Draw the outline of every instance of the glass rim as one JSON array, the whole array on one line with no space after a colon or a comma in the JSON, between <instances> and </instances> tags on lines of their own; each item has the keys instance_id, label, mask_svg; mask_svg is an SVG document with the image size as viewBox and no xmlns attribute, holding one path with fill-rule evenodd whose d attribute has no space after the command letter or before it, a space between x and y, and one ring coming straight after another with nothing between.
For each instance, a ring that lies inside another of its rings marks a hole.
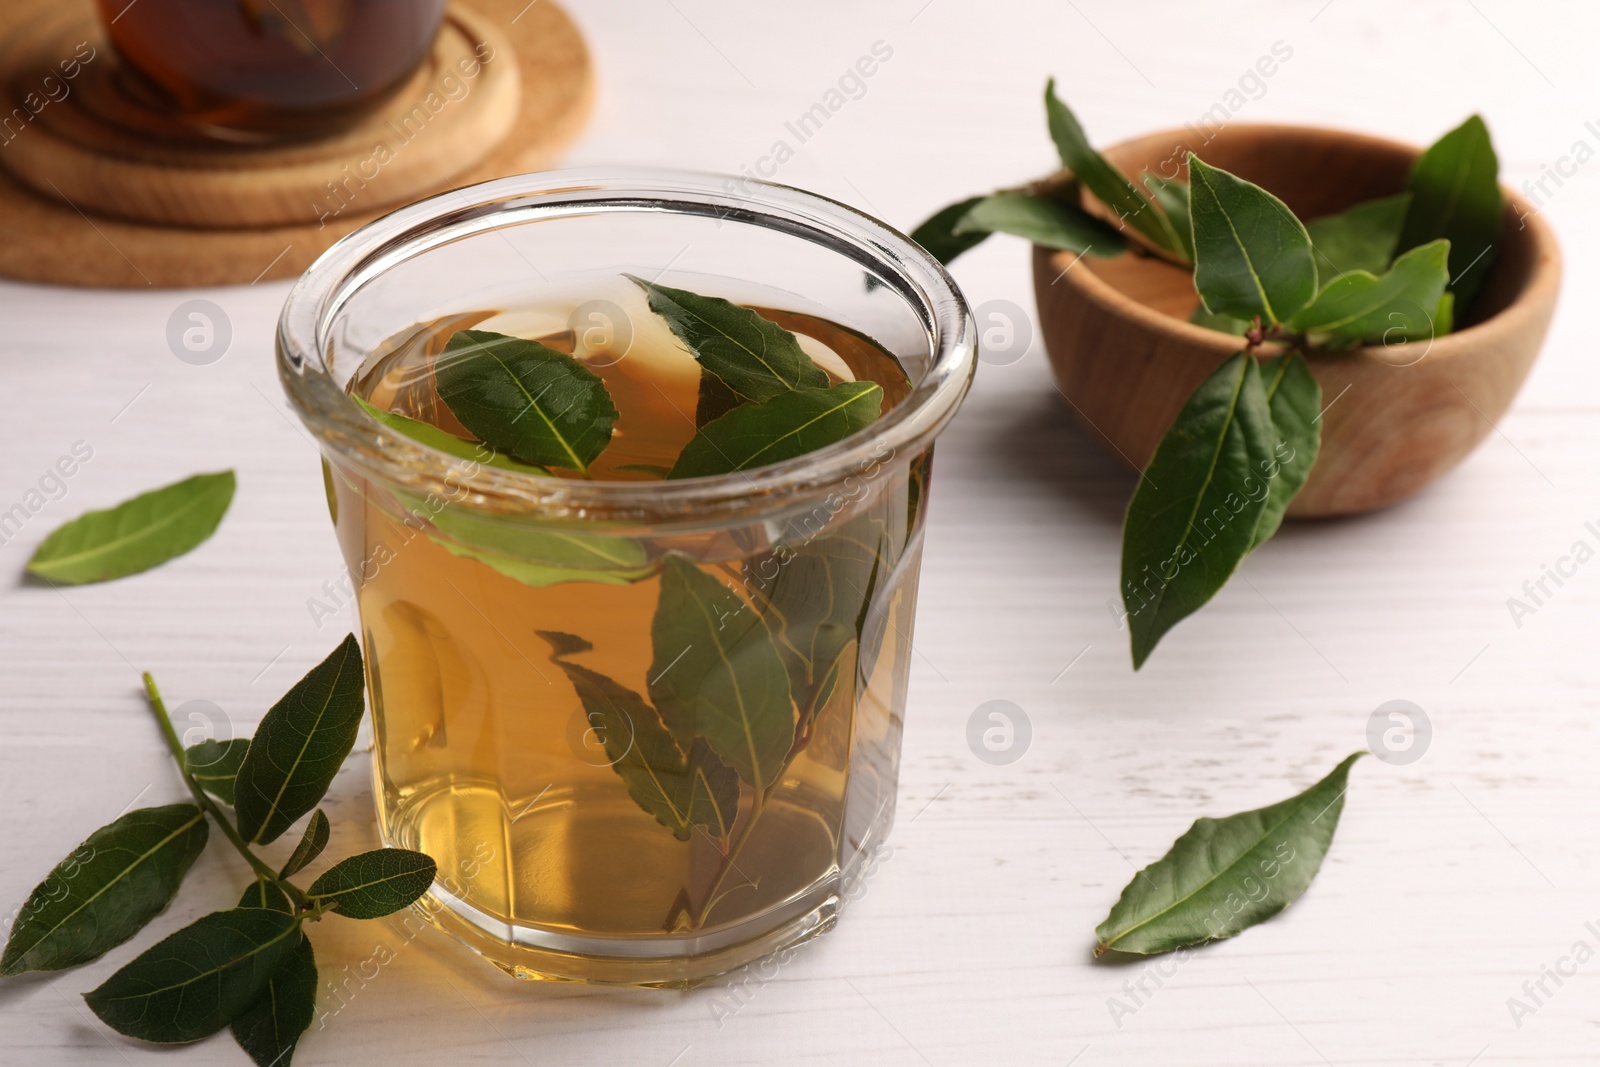
<instances>
[{"instance_id":1,"label":"glass rim","mask_svg":"<svg viewBox=\"0 0 1600 1067\"><path fill-rule=\"evenodd\" d=\"M442 487L520 502L535 510L563 515L633 520L713 513L758 501L773 503L792 496L812 495L886 461L886 456L921 452L953 417L973 378L977 361L976 330L965 299L944 267L910 238L872 216L830 198L786 185L709 172L657 168L597 167L554 170L511 176L437 194L371 221L329 247L295 283L283 307L277 329L277 364L285 392L325 455L345 460L393 485L435 493ZM532 475L464 461L387 428L357 407L328 367L331 326L362 287L399 264L456 240L543 218L663 210L755 224L828 247L876 276L906 302L931 340L928 367L901 402L863 431L795 459L746 471L668 481L603 481ZM468 477L460 476L463 463L473 465Z\"/></svg>"}]
</instances>

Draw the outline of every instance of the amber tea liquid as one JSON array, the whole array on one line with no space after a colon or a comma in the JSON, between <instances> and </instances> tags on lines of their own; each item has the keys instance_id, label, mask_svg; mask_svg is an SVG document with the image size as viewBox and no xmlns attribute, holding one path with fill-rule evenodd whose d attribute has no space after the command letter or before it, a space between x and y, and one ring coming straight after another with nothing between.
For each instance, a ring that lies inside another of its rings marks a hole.
<instances>
[{"instance_id":1,"label":"amber tea liquid","mask_svg":"<svg viewBox=\"0 0 1600 1067\"><path fill-rule=\"evenodd\" d=\"M842 883L859 870L893 803L928 457L883 455L861 468L845 489L802 515L702 530L628 531L629 556L619 568L525 581L488 562L449 515L466 507L470 518L539 528L538 516L497 515L494 502L460 501L440 509L335 466L328 478L339 541L357 587L373 701L377 792L386 841L434 856L441 874L428 908L434 920L514 975L667 985L688 984L717 972L715 953L749 948L749 931L772 931L767 951L830 926ZM616 765L619 750L638 755L662 729L649 707L667 657L656 635L668 555L721 584L719 612L743 626L756 619L787 657L793 739L779 775L762 791L740 780L722 819L678 833L648 812ZM471 328L533 338L573 355L602 377L620 414L611 443L589 471L595 479L655 481L694 434L700 367L631 286L538 305L454 316L404 330L369 358L350 388L374 405L470 438L432 389L435 364L454 331ZM815 315L766 309L783 298L755 299L740 285L740 300L791 331L832 380L872 380L883 386L885 411L904 398L910 386L898 361L871 340ZM600 676L637 696L633 745L603 732L623 720L596 715L573 679ZM568 328L572 307L598 296L624 307L633 329L625 353L608 326ZM562 658L549 634L571 635L591 648Z\"/></svg>"}]
</instances>

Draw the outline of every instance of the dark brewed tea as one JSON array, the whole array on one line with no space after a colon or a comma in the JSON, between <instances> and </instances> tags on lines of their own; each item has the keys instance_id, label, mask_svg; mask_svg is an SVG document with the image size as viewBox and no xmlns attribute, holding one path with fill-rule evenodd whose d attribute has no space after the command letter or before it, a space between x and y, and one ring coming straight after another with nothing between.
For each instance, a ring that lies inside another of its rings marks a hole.
<instances>
[{"instance_id":1,"label":"dark brewed tea","mask_svg":"<svg viewBox=\"0 0 1600 1067\"><path fill-rule=\"evenodd\" d=\"M129 89L205 128L284 136L313 136L344 126L383 102L405 81L429 49L440 24L446 0L136 0L98 0L113 45L125 61Z\"/></svg>"}]
</instances>

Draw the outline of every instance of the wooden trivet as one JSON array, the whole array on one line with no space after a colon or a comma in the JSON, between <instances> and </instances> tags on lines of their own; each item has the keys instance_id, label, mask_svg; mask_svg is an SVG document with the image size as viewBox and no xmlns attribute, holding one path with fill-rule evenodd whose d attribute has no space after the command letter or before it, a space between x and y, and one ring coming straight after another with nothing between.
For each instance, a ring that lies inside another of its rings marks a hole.
<instances>
[{"instance_id":1,"label":"wooden trivet","mask_svg":"<svg viewBox=\"0 0 1600 1067\"><path fill-rule=\"evenodd\" d=\"M114 55L90 0L7 0L0 13L0 275L31 281L106 287L177 287L245 283L297 275L336 239L394 207L443 189L549 166L580 129L593 98L593 76L587 48L571 19L552 0L472 0L452 5L433 51L404 89L360 125L324 139L263 148L204 140L126 99L117 86ZM62 60L78 59L72 78L63 77Z\"/></svg>"}]
</instances>

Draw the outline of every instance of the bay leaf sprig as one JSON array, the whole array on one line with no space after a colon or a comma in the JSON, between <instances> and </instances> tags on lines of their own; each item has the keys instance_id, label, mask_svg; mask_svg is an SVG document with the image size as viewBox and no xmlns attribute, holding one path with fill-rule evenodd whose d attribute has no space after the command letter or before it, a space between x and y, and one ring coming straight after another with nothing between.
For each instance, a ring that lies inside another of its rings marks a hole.
<instances>
[{"instance_id":1,"label":"bay leaf sprig","mask_svg":"<svg viewBox=\"0 0 1600 1067\"><path fill-rule=\"evenodd\" d=\"M1282 802L1219 819L1199 818L1162 858L1136 873L1096 932L1095 956L1111 951L1133 954L1157 954L1232 936L1279 913L1301 897L1316 876L1330 846L1341 815L1351 766L1363 753L1357 752L1344 759L1331 773L1305 791Z\"/></svg>"},{"instance_id":2,"label":"bay leaf sprig","mask_svg":"<svg viewBox=\"0 0 1600 1067\"><path fill-rule=\"evenodd\" d=\"M234 472L230 470L196 475L167 486L144 492L108 509L91 510L55 529L42 541L26 566L28 572L56 584L81 584L107 581L140 573L191 551L213 535L232 502L236 483Z\"/></svg>"},{"instance_id":3,"label":"bay leaf sprig","mask_svg":"<svg viewBox=\"0 0 1600 1067\"><path fill-rule=\"evenodd\" d=\"M1320 446L1322 396L1309 360L1351 345L1431 339L1449 308L1448 240L1437 240L1402 253L1380 276L1359 268L1322 280L1312 234L1283 202L1255 184L1209 166L1193 154L1188 157L1195 284L1206 312L1245 323L1244 346L1197 387L1162 440L1135 490L1124 521L1121 583L1134 667L1139 669L1168 630L1213 598L1247 555L1272 536L1310 473ZM1392 208L1368 213L1392 226L1396 215ZM1264 359L1272 380L1254 369Z\"/></svg>"},{"instance_id":4,"label":"bay leaf sprig","mask_svg":"<svg viewBox=\"0 0 1600 1067\"><path fill-rule=\"evenodd\" d=\"M666 928L701 925L721 898L723 881L738 868L738 858L793 753L797 727L797 707L788 664L778 645L779 620L752 605L689 557L671 552L662 559L660 592L651 626L653 657L644 695L573 659L592 650L589 642L570 634L547 632L540 634L552 647L552 659L572 684L592 730L604 743L608 759L637 805L682 841L701 831L716 844L721 858L699 899L683 898L665 919ZM810 636L797 626L793 638L811 645ZM748 789L749 803L741 817L741 786Z\"/></svg>"},{"instance_id":5,"label":"bay leaf sprig","mask_svg":"<svg viewBox=\"0 0 1600 1067\"><path fill-rule=\"evenodd\" d=\"M289 1067L298 1041L313 1019L318 980L314 955L304 927L330 913L356 919L380 918L411 905L427 891L437 871L433 859L418 852L384 847L336 862L304 888L288 880L317 861L332 836L328 818L317 806L351 749L364 708L364 676L359 645L352 634L269 709L252 739L182 745L153 677L144 675L147 699L192 801L129 812L91 835L40 882L16 917L0 960L0 975L62 969L91 961L131 939L171 902L214 827L248 865L254 878L236 907L207 914L143 951L84 997L98 1018L124 1035L156 1043L190 1043L230 1027L239 1045L260 1067ZM293 853L277 870L251 847L275 839L309 811L310 818Z\"/></svg>"},{"instance_id":6,"label":"bay leaf sprig","mask_svg":"<svg viewBox=\"0 0 1600 1067\"><path fill-rule=\"evenodd\" d=\"M687 841L698 826L714 839L725 846L738 813L739 779L704 743L693 738L692 719L678 722L676 733L663 722L660 714L641 694L570 658L592 650L591 643L568 633L540 632L552 648L552 660L564 672L577 693L593 735L602 740L608 760L637 804L680 840Z\"/></svg>"},{"instance_id":7,"label":"bay leaf sprig","mask_svg":"<svg viewBox=\"0 0 1600 1067\"><path fill-rule=\"evenodd\" d=\"M1314 368L1318 361L1355 346L1425 342L1448 333L1466 313L1493 259L1505 217L1497 160L1482 118L1473 116L1420 154L1404 189L1304 223L1272 192L1188 153L1181 176L1145 172L1137 183L1090 146L1077 117L1055 95L1052 81L1044 93L1048 125L1066 172L1028 187L961 201L934 213L912 235L946 264L990 232L1011 232L1043 246L1102 256L1133 249L1190 270L1198 299L1190 322L1241 338L1241 348L1199 383L1162 439L1135 489L1124 520L1121 584L1134 668L1141 667L1166 632L1214 597L1245 557L1273 535L1310 474L1320 448L1322 399ZM1113 225L1117 243L1091 239L1088 224ZM1099 202L1092 216L1083 193Z\"/></svg>"}]
</instances>

